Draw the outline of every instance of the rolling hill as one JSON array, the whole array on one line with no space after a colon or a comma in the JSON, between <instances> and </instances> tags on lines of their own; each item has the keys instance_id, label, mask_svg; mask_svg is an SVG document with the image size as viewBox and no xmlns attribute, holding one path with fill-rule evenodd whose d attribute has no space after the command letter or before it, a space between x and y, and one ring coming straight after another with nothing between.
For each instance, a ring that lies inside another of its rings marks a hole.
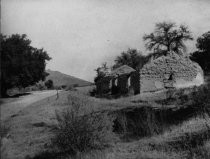
<instances>
[{"instance_id":1,"label":"rolling hill","mask_svg":"<svg viewBox=\"0 0 210 159\"><path fill-rule=\"evenodd\" d=\"M46 77L46 81L47 80L51 79L53 82L55 87L56 86L60 86L65 85L67 86L77 84L79 86L85 86L90 85L93 83L77 78L76 77L65 74L58 71L53 71L48 69L48 70L45 71L50 74Z\"/></svg>"}]
</instances>

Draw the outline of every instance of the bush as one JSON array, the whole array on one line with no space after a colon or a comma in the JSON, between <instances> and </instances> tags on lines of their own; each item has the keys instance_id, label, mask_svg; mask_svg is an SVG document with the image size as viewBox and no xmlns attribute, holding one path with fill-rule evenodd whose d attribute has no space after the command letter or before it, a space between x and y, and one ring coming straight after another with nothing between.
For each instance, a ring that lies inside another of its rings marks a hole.
<instances>
[{"instance_id":1,"label":"bush","mask_svg":"<svg viewBox=\"0 0 210 159\"><path fill-rule=\"evenodd\" d=\"M61 86L54 86L54 89L57 90L61 90L62 89Z\"/></svg>"},{"instance_id":2,"label":"bush","mask_svg":"<svg viewBox=\"0 0 210 159\"><path fill-rule=\"evenodd\" d=\"M110 145L115 137L113 131L112 133L113 121L107 114L108 113L91 113L87 115L81 115L80 111L80 107L79 104L73 103L72 104L72 109L68 109L68 110L61 113L60 114L56 113L58 123L57 128L54 139L53 140L54 145L61 151L64 152L71 154L75 154L79 152L90 151L88 150L95 149L100 149L105 148L105 147Z\"/></svg>"},{"instance_id":3,"label":"bush","mask_svg":"<svg viewBox=\"0 0 210 159\"><path fill-rule=\"evenodd\" d=\"M61 89L66 89L67 87L67 85L61 85Z\"/></svg>"},{"instance_id":4,"label":"bush","mask_svg":"<svg viewBox=\"0 0 210 159\"><path fill-rule=\"evenodd\" d=\"M54 85L53 86L53 81L50 79L48 80L43 84L49 89L53 89Z\"/></svg>"},{"instance_id":5,"label":"bush","mask_svg":"<svg viewBox=\"0 0 210 159\"><path fill-rule=\"evenodd\" d=\"M38 83L37 83L35 87L37 87L38 90L46 90L47 89L45 85L43 84L45 83L40 82Z\"/></svg>"},{"instance_id":6,"label":"bush","mask_svg":"<svg viewBox=\"0 0 210 159\"><path fill-rule=\"evenodd\" d=\"M93 88L93 89L89 91L90 96L96 96L97 91L96 88Z\"/></svg>"},{"instance_id":7,"label":"bush","mask_svg":"<svg viewBox=\"0 0 210 159\"><path fill-rule=\"evenodd\" d=\"M190 97L192 101L192 106L197 110L197 114L203 115L206 114L210 115L210 87L209 85L206 85L198 87L197 91L192 92L190 96Z\"/></svg>"},{"instance_id":8,"label":"bush","mask_svg":"<svg viewBox=\"0 0 210 159\"><path fill-rule=\"evenodd\" d=\"M71 91L76 90L73 86L74 85L68 85L70 86L66 86L65 90L67 91Z\"/></svg>"},{"instance_id":9,"label":"bush","mask_svg":"<svg viewBox=\"0 0 210 159\"><path fill-rule=\"evenodd\" d=\"M7 126L1 123L0 124L0 141L2 141L2 138L6 137L10 129L10 126Z\"/></svg>"},{"instance_id":10,"label":"bush","mask_svg":"<svg viewBox=\"0 0 210 159\"><path fill-rule=\"evenodd\" d=\"M79 84L73 84L74 89L75 87L79 87Z\"/></svg>"},{"instance_id":11,"label":"bush","mask_svg":"<svg viewBox=\"0 0 210 159\"><path fill-rule=\"evenodd\" d=\"M9 132L10 128L10 126L6 125L1 122L0 125L0 158L5 158L3 159L9 158L7 156L8 154L6 150L6 148L4 144L3 143L3 138L6 138Z\"/></svg>"}]
</instances>

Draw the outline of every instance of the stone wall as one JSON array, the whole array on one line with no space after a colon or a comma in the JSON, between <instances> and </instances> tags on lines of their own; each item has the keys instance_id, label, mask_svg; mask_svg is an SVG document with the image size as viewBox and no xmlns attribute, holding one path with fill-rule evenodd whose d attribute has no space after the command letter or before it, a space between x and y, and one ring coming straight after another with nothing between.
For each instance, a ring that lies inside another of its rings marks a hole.
<instances>
[{"instance_id":1,"label":"stone wall","mask_svg":"<svg viewBox=\"0 0 210 159\"><path fill-rule=\"evenodd\" d=\"M203 76L203 72L201 68L197 63L193 62L188 58L187 57L179 56L175 54L171 54L167 56L163 56L156 59L147 64L141 69L140 74L140 92L157 91L166 88L178 88L187 87L195 85L199 85L203 84L204 80Z\"/></svg>"}]
</instances>

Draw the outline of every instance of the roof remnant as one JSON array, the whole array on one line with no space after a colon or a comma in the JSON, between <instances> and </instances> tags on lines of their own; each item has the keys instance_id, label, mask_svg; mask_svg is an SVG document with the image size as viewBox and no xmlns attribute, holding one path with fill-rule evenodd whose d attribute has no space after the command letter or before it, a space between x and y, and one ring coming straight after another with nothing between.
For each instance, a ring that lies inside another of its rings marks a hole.
<instances>
[{"instance_id":1,"label":"roof remnant","mask_svg":"<svg viewBox=\"0 0 210 159\"><path fill-rule=\"evenodd\" d=\"M117 76L126 75L131 73L135 71L136 71L136 70L126 65L124 65L120 67L113 70L110 74L112 76Z\"/></svg>"}]
</instances>

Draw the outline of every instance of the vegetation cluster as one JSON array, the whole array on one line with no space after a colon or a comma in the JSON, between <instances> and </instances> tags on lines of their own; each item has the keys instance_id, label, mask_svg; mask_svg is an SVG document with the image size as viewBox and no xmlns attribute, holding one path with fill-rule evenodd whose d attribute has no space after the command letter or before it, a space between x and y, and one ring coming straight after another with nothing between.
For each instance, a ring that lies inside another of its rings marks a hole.
<instances>
[{"instance_id":1,"label":"vegetation cluster","mask_svg":"<svg viewBox=\"0 0 210 159\"><path fill-rule=\"evenodd\" d=\"M209 64L210 58L210 51L209 47L210 43L210 32L205 33L197 39L196 48L197 46L197 51L191 53L187 53L187 49L185 43L185 42L189 40L193 40L193 36L188 27L189 26L182 25L178 26L174 23L170 22L162 22L156 24L154 31L150 34L146 34L143 39L146 43L145 45L146 49L150 51L149 55L144 55L142 52L135 49L130 48L126 51L122 51L121 55L116 57L114 65L110 67L112 70L124 65L127 65L131 67L136 70L140 70L143 66L151 60L157 58L161 56L166 56L169 52L174 52L180 56L188 56L192 60L198 63L203 69L205 74L209 74L210 70ZM94 80L95 83L107 75L109 68L106 62L96 69L96 76Z\"/></svg>"},{"instance_id":2,"label":"vegetation cluster","mask_svg":"<svg viewBox=\"0 0 210 159\"><path fill-rule=\"evenodd\" d=\"M207 148L210 140L210 104L210 84L206 85L189 89L184 89L171 91L171 95L164 102L156 101L160 108L158 109L154 109L146 107L135 108L122 108L118 110L96 111L85 112L82 108L88 107L85 102L81 105L75 98L71 98L71 109L65 111L57 114L57 119L58 123L55 135L52 144L57 146L59 152L73 156L81 153L85 154L100 150L102 152L109 148L114 149L113 144L124 142L131 142L134 138L140 146L138 156L140 158L148 157L151 158L156 158L157 154L161 158L205 158L207 159L210 155ZM175 104L177 109L168 108L171 104Z\"/></svg>"},{"instance_id":3,"label":"vegetation cluster","mask_svg":"<svg viewBox=\"0 0 210 159\"><path fill-rule=\"evenodd\" d=\"M0 35L1 47L1 96L7 96L7 90L11 88L17 87L20 88L24 88L30 85L33 85L41 80L44 80L47 75L45 71L46 61L48 61L51 59L47 53L44 49L39 49L32 46L31 45L31 41L27 38L25 34L22 35L16 34L8 37L3 35Z\"/></svg>"}]
</instances>

